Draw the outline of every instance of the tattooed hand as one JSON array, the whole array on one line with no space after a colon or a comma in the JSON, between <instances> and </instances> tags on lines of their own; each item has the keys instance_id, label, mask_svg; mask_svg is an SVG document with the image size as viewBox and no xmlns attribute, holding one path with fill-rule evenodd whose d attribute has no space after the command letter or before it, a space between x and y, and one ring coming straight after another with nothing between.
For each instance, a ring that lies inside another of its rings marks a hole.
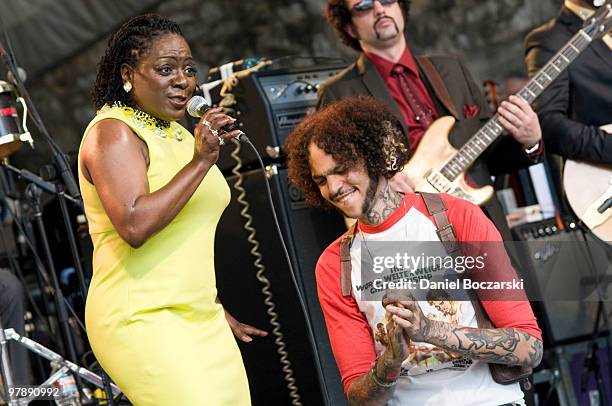
<instances>
[{"instance_id":1,"label":"tattooed hand","mask_svg":"<svg viewBox=\"0 0 612 406\"><path fill-rule=\"evenodd\" d=\"M406 335L402 327L397 324L393 319L390 319L386 325L387 336L387 343L386 350L384 355L385 363L391 366L401 366L401 363L409 356L409 342L410 338Z\"/></svg>"},{"instance_id":2,"label":"tattooed hand","mask_svg":"<svg viewBox=\"0 0 612 406\"><path fill-rule=\"evenodd\" d=\"M405 335L416 341L429 343L448 351L474 359L492 363L511 365L521 365L534 368L541 362L543 350L541 340L520 329L510 328L473 328L445 322L427 319L410 293L401 291L395 291L384 296L383 303L389 313L393 314L393 320L403 328ZM399 303L401 307L392 304Z\"/></svg>"},{"instance_id":3,"label":"tattooed hand","mask_svg":"<svg viewBox=\"0 0 612 406\"><path fill-rule=\"evenodd\" d=\"M392 320L403 329L405 335L412 340L420 342L425 342L429 327L430 321L423 313L415 298L407 291L395 291L386 293L383 299L383 305L389 313L393 314Z\"/></svg>"}]
</instances>

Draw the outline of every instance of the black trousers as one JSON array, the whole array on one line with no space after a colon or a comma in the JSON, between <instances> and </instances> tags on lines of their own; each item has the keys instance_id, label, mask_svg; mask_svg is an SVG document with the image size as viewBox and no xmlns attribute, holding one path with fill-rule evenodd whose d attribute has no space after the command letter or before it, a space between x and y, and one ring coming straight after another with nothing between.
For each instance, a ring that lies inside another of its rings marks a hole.
<instances>
[{"instance_id":1,"label":"black trousers","mask_svg":"<svg viewBox=\"0 0 612 406\"><path fill-rule=\"evenodd\" d=\"M23 285L11 272L4 270L0 270L0 326L5 329L12 328L20 335L25 335L25 330L24 314L25 310L25 297ZM14 384L19 385L27 385L31 384L31 372L29 356L27 349L15 342L11 340L8 347L9 355Z\"/></svg>"}]
</instances>

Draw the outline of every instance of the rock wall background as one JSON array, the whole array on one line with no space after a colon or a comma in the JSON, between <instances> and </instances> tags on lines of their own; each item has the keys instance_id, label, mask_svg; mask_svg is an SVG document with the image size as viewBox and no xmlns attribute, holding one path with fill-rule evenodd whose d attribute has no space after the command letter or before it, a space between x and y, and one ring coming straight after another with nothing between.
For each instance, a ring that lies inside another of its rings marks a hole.
<instances>
[{"instance_id":1,"label":"rock wall background","mask_svg":"<svg viewBox=\"0 0 612 406\"><path fill-rule=\"evenodd\" d=\"M167 0L153 10L179 22L200 65L198 83L205 82L208 67L247 57L314 56L343 57L349 62L354 59L356 54L341 44L322 18L323 0L263 0L255 1L233 0ZM417 52L450 52L463 54L477 81L493 79L501 82L506 77L526 74L523 59L522 40L527 31L555 16L563 0L413 0L409 29L409 43ZM89 46L81 52L37 78L30 78L27 87L50 133L71 157L75 156L84 129L94 113L88 95L95 76L96 65L106 46L107 37ZM11 157L14 164L34 170L51 160L45 142L34 132L36 143L35 152L26 147Z\"/></svg>"}]
</instances>

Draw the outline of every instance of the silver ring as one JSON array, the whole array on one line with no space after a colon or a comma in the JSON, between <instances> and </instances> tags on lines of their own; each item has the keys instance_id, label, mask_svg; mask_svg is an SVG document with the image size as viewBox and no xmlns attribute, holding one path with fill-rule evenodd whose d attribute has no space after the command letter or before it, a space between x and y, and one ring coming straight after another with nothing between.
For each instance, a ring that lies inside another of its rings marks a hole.
<instances>
[{"instance_id":1,"label":"silver ring","mask_svg":"<svg viewBox=\"0 0 612 406\"><path fill-rule=\"evenodd\" d=\"M222 146L226 143L225 142L224 140L221 136L217 136L219 140L219 145Z\"/></svg>"},{"instance_id":2,"label":"silver ring","mask_svg":"<svg viewBox=\"0 0 612 406\"><path fill-rule=\"evenodd\" d=\"M208 128L213 135L214 136L218 136L218 130L213 129L210 122L207 120L205 120L201 123L204 125Z\"/></svg>"}]
</instances>

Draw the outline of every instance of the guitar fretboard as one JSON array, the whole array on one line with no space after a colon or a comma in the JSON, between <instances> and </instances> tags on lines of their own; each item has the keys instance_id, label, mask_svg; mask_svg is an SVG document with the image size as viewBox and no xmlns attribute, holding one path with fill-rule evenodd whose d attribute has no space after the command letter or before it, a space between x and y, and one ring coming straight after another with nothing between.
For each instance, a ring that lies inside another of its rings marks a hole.
<instances>
[{"instance_id":1,"label":"guitar fretboard","mask_svg":"<svg viewBox=\"0 0 612 406\"><path fill-rule=\"evenodd\" d=\"M592 38L582 29L529 81L516 95L530 104L540 95L591 42ZM456 155L452 158L440 169L440 173L450 180L454 179L473 164L476 159L505 131L499 122L499 115L496 113L485 125L460 148Z\"/></svg>"}]
</instances>

